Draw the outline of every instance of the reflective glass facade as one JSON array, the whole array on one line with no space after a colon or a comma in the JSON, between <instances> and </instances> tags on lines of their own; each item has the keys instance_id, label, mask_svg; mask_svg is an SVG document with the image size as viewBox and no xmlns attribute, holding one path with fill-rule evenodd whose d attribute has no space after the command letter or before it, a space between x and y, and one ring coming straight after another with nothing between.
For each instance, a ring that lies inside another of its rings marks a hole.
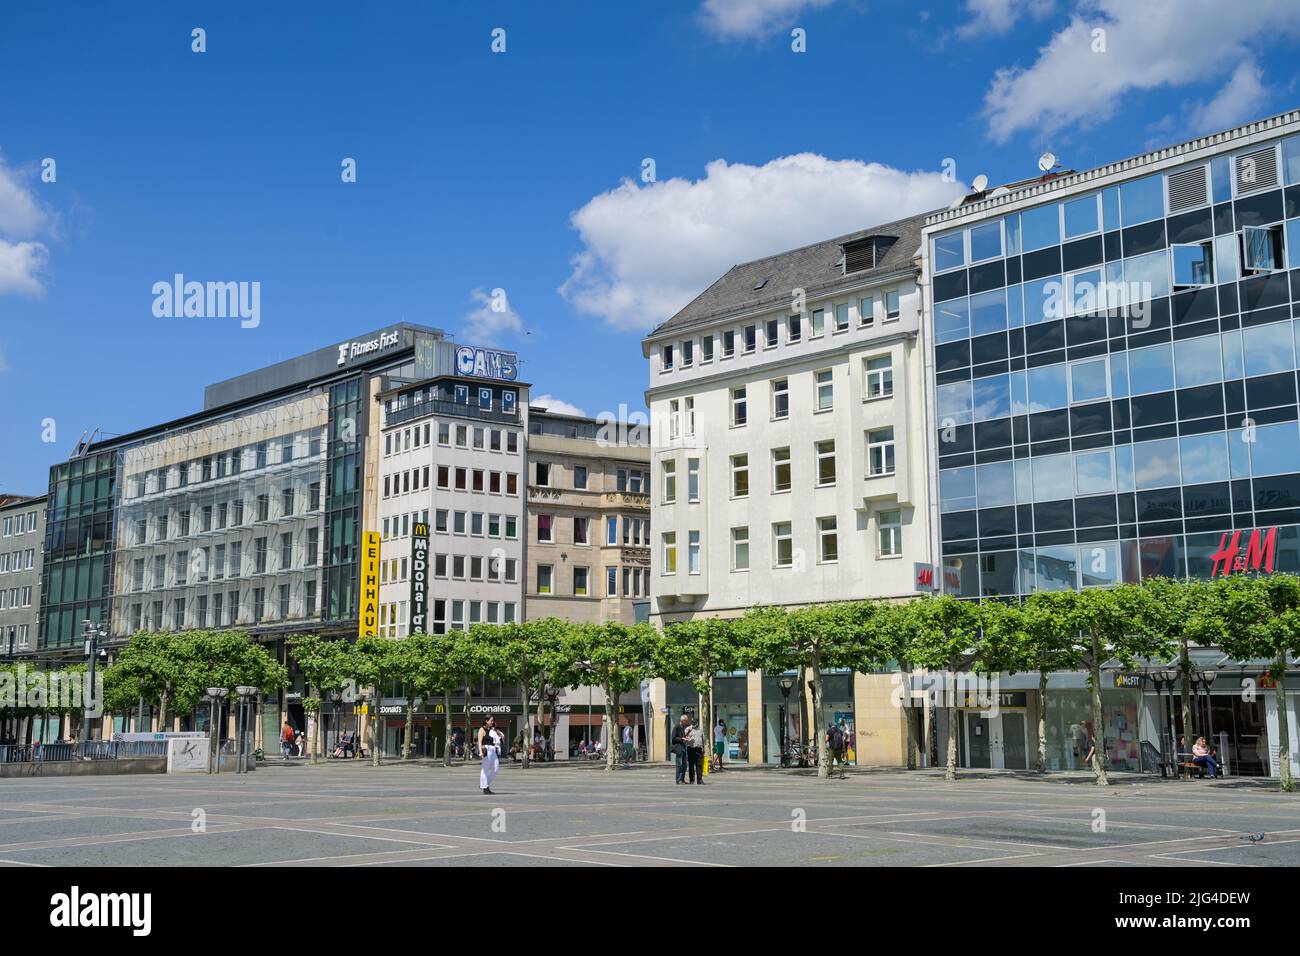
<instances>
[{"instance_id":1,"label":"reflective glass facade","mask_svg":"<svg viewBox=\"0 0 1300 956\"><path fill-rule=\"evenodd\" d=\"M966 597L990 597L1129 581L1157 575L1208 577L1226 534L1240 529L1243 553L1253 529L1277 528L1274 568L1300 572L1300 422L1296 421L1300 326L1300 136L1245 146L1208 158L977 221L930 235L941 551L944 590Z\"/></svg>"}]
</instances>

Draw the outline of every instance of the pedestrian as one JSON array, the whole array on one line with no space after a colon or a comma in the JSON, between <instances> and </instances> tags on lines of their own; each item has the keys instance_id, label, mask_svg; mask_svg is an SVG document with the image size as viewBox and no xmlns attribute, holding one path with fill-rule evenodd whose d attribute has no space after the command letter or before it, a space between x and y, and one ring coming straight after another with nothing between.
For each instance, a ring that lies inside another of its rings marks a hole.
<instances>
[{"instance_id":1,"label":"pedestrian","mask_svg":"<svg viewBox=\"0 0 1300 956\"><path fill-rule=\"evenodd\" d=\"M688 757L689 777L690 783L703 785L703 764L705 745L705 736L703 730L696 721L692 721L689 728Z\"/></svg>"},{"instance_id":2,"label":"pedestrian","mask_svg":"<svg viewBox=\"0 0 1300 956\"><path fill-rule=\"evenodd\" d=\"M724 719L720 718L714 731L714 754L716 758L716 770L723 770L723 759L727 738L727 727Z\"/></svg>"},{"instance_id":3,"label":"pedestrian","mask_svg":"<svg viewBox=\"0 0 1300 956\"><path fill-rule=\"evenodd\" d=\"M1192 763L1202 767L1207 771L1208 777L1212 779L1216 777L1217 765L1214 755L1204 736L1198 736L1192 748Z\"/></svg>"},{"instance_id":4,"label":"pedestrian","mask_svg":"<svg viewBox=\"0 0 1300 956\"><path fill-rule=\"evenodd\" d=\"M676 760L676 769L675 784L687 784L689 732L689 715L683 714L680 719L679 723L673 730L671 738L671 750Z\"/></svg>"},{"instance_id":5,"label":"pedestrian","mask_svg":"<svg viewBox=\"0 0 1300 956\"><path fill-rule=\"evenodd\" d=\"M836 762L838 762L840 779L847 779L844 771L846 738L842 724L832 724L827 732L826 740L829 757L828 772L833 774Z\"/></svg>"},{"instance_id":6,"label":"pedestrian","mask_svg":"<svg viewBox=\"0 0 1300 956\"><path fill-rule=\"evenodd\" d=\"M305 735L301 730L296 734L294 743L296 756L302 757L306 755L306 740Z\"/></svg>"},{"instance_id":7,"label":"pedestrian","mask_svg":"<svg viewBox=\"0 0 1300 956\"><path fill-rule=\"evenodd\" d=\"M480 779L480 788L484 794L493 794L489 786L499 770L499 754L505 736L496 729L494 716L489 715L484 722L478 734L478 748L482 756Z\"/></svg>"},{"instance_id":8,"label":"pedestrian","mask_svg":"<svg viewBox=\"0 0 1300 956\"><path fill-rule=\"evenodd\" d=\"M285 760L289 759L291 754L295 735L294 729L287 719L283 723L281 734L282 755Z\"/></svg>"},{"instance_id":9,"label":"pedestrian","mask_svg":"<svg viewBox=\"0 0 1300 956\"><path fill-rule=\"evenodd\" d=\"M634 758L634 749L631 724L630 722L623 725L622 736L622 741L623 761L625 765L629 764Z\"/></svg>"}]
</instances>

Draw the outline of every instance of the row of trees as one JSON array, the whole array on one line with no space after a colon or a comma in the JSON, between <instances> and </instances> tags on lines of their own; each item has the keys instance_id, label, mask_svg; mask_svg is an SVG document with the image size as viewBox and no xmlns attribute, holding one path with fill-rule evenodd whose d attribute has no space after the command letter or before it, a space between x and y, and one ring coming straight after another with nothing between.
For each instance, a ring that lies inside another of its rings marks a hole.
<instances>
[{"instance_id":1,"label":"row of trees","mask_svg":"<svg viewBox=\"0 0 1300 956\"><path fill-rule=\"evenodd\" d=\"M1182 713L1184 733L1192 733L1189 646L1215 645L1237 659L1270 659L1281 715L1288 712L1285 677L1288 654L1300 654L1300 577L1282 573L1198 582L1155 580L1139 585L1037 593L1019 602L990 601L978 604L943 595L903 602L865 601L817 605L796 609L757 607L735 619L700 619L672 624L660 632L648 624L583 624L553 619L497 625L476 624L467 631L392 639L365 637L353 642L302 636L290 638L290 649L307 682L306 708L316 712L333 691L369 687L377 716L384 686L402 685L407 703L404 757L409 758L415 698L442 699L449 715L452 694L464 687L467 718L476 681L486 678L516 685L530 727L544 725L548 688L590 686L601 689L609 728L616 728L619 697L652 678L690 682L704 699L703 723L712 725L712 684L716 674L745 669L773 674L798 672L801 707L805 685L811 692L811 739L823 737L823 674L829 670L972 673L1037 672L1040 681L1037 770L1046 770L1045 706L1050 672L1084 670L1090 678L1095 746L1092 767L1098 784L1107 784L1100 669L1111 658L1126 667L1175 659L1183 672ZM192 713L209 686L255 685L270 693L287 686L287 669L239 631L136 635L105 674L106 706L112 712L130 712L140 700L159 709L163 723L171 713ZM1293 789L1287 721L1278 721L1282 786ZM909 710L906 721L908 766L915 766L917 727ZM957 737L947 735L947 777L956 778ZM957 728L958 699L947 699L949 728ZM821 746L819 776L829 775L829 753ZM914 696L909 683L898 702L911 707ZM616 747L609 747L606 767L614 767ZM373 760L379 761L380 742L372 737ZM320 753L319 720L313 753Z\"/></svg>"}]
</instances>

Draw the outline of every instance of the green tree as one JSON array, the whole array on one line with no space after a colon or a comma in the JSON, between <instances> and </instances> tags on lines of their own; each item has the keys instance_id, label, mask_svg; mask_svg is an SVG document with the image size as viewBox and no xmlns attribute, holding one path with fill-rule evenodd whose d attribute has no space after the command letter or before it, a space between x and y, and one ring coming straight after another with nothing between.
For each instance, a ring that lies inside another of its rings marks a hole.
<instances>
[{"instance_id":1,"label":"green tree","mask_svg":"<svg viewBox=\"0 0 1300 956\"><path fill-rule=\"evenodd\" d=\"M1216 583L1224 625L1222 648L1227 654L1238 659L1267 658L1273 661L1269 673L1274 681L1278 716L1279 776L1281 788L1288 793L1294 789L1288 721L1289 708L1286 674L1289 658L1300 653L1300 578L1287 573L1275 573L1256 577L1234 576Z\"/></svg>"},{"instance_id":2,"label":"green tree","mask_svg":"<svg viewBox=\"0 0 1300 956\"><path fill-rule=\"evenodd\" d=\"M1210 581L1188 581L1165 578L1143 580L1143 588L1150 600L1144 603L1143 629L1148 633L1159 636L1164 643L1177 650L1177 668L1182 679L1181 696L1182 728L1190 749L1194 734L1191 696L1192 670L1190 646L1195 643L1207 646L1220 645L1224 634L1224 622L1217 586Z\"/></svg>"},{"instance_id":3,"label":"green tree","mask_svg":"<svg viewBox=\"0 0 1300 956\"><path fill-rule=\"evenodd\" d=\"M1019 606L990 602L982 607L984 639L981 651L983 665L991 672L1037 671L1039 690L1038 707L1036 772L1045 774L1047 766L1046 720L1049 676L1052 672L1076 670L1081 666L1081 654L1070 627L1069 611L1075 599L1073 591L1040 591L1031 595Z\"/></svg>"},{"instance_id":4,"label":"green tree","mask_svg":"<svg viewBox=\"0 0 1300 956\"><path fill-rule=\"evenodd\" d=\"M978 605L946 595L926 596L912 602L910 606L913 616L911 640L906 652L907 659L928 670L943 672L951 677L955 689L957 674L968 668L971 663L980 660L981 612ZM950 692L947 696L948 728L945 780L956 780L958 720L957 695Z\"/></svg>"},{"instance_id":5,"label":"green tree","mask_svg":"<svg viewBox=\"0 0 1300 956\"><path fill-rule=\"evenodd\" d=\"M359 638L352 648L350 656L352 675L358 686L371 688L371 710L368 716L372 762L374 766L380 766L383 742L380 715L385 685L397 678L397 659L395 641L375 635L367 635Z\"/></svg>"},{"instance_id":6,"label":"green tree","mask_svg":"<svg viewBox=\"0 0 1300 956\"><path fill-rule=\"evenodd\" d=\"M598 686L602 692L610 738L606 756L606 771L615 770L618 749L613 738L617 723L618 703L622 694L638 689L641 680L654 676L654 665L658 652L659 634L653 626L643 623L628 625L616 621L602 624L575 624L565 630L557 656L554 683L573 688L584 685Z\"/></svg>"},{"instance_id":7,"label":"green tree","mask_svg":"<svg viewBox=\"0 0 1300 956\"><path fill-rule=\"evenodd\" d=\"M419 642L418 660L419 664L412 679L412 686L427 702L440 692L443 696L446 727L450 729L450 693L456 681L453 654L453 638L445 634L434 635L418 634L407 638L416 637ZM444 756L444 764L450 765L449 747Z\"/></svg>"},{"instance_id":8,"label":"green tree","mask_svg":"<svg viewBox=\"0 0 1300 956\"><path fill-rule=\"evenodd\" d=\"M877 658L886 666L892 660L898 668L899 688L896 697L897 705L902 708L905 723L906 743L905 769L915 769L921 740L918 726L924 711L916 706L912 677L913 663L908 655L921 623L921 618L915 609L915 600L899 602L880 602L875 608L875 612L866 622L869 635L868 640L874 647L868 653L866 661Z\"/></svg>"},{"instance_id":9,"label":"green tree","mask_svg":"<svg viewBox=\"0 0 1300 956\"><path fill-rule=\"evenodd\" d=\"M495 640L501 649L500 668L504 679L518 684L522 705L521 732L523 736L522 765L526 770L530 765L533 727L543 727L545 723L545 690L548 672L552 671L567 623L555 618L547 618L530 622L499 625ZM531 718L530 703L535 692L538 699L538 708L535 726Z\"/></svg>"},{"instance_id":10,"label":"green tree","mask_svg":"<svg viewBox=\"0 0 1300 956\"><path fill-rule=\"evenodd\" d=\"M1092 765L1097 785L1109 786L1106 768L1107 758L1101 695L1101 665L1112 657L1128 668L1139 658L1150 658L1169 651L1168 643L1160 634L1145 630L1145 623L1151 620L1152 595L1138 585L1125 584L1112 588L1086 588L1076 593L1066 606L1066 618L1075 641L1074 648L1088 672L1091 695L1093 732Z\"/></svg>"},{"instance_id":11,"label":"green tree","mask_svg":"<svg viewBox=\"0 0 1300 956\"><path fill-rule=\"evenodd\" d=\"M288 638L289 648L308 686L309 693L303 704L313 712L319 712L324 696L331 691L341 691L352 677L353 664L350 643L343 639L329 639L314 635L294 635ZM321 722L318 716L315 725L311 762L317 764L321 748Z\"/></svg>"},{"instance_id":12,"label":"green tree","mask_svg":"<svg viewBox=\"0 0 1300 956\"><path fill-rule=\"evenodd\" d=\"M198 687L198 676L193 667L197 651L190 635L194 633L142 632L134 635L103 674L106 710L113 713L127 712L135 708L140 699L159 709L159 728L166 731L179 695L192 702L188 708L182 703L178 710L185 712L191 711L205 690Z\"/></svg>"},{"instance_id":13,"label":"green tree","mask_svg":"<svg viewBox=\"0 0 1300 956\"><path fill-rule=\"evenodd\" d=\"M740 668L742 659L742 631L733 620L717 618L699 618L674 623L665 628L657 644L654 666L656 675L668 680L689 682L704 701L701 723L709 740L714 723L713 696L714 677L720 672L729 672Z\"/></svg>"},{"instance_id":14,"label":"green tree","mask_svg":"<svg viewBox=\"0 0 1300 956\"><path fill-rule=\"evenodd\" d=\"M498 625L480 623L471 626L468 632L457 634L453 647L453 659L464 683L465 691L464 713L467 743L475 740L474 722L471 718L474 682L480 680L502 680L506 669L505 651Z\"/></svg>"}]
</instances>

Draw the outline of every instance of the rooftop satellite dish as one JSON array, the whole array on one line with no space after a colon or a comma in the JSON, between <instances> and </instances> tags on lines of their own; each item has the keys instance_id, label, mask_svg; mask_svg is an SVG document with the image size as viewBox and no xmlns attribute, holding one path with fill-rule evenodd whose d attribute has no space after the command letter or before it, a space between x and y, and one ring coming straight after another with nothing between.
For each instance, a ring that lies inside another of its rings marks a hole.
<instances>
[{"instance_id":1,"label":"rooftop satellite dish","mask_svg":"<svg viewBox=\"0 0 1300 956\"><path fill-rule=\"evenodd\" d=\"M1044 173L1049 172L1057 166L1057 157L1050 151L1041 155L1038 161L1038 168Z\"/></svg>"},{"instance_id":2,"label":"rooftop satellite dish","mask_svg":"<svg viewBox=\"0 0 1300 956\"><path fill-rule=\"evenodd\" d=\"M955 209L959 207L963 204L965 197L961 197L959 196L950 202L949 206L947 208L950 210Z\"/></svg>"},{"instance_id":3,"label":"rooftop satellite dish","mask_svg":"<svg viewBox=\"0 0 1300 956\"><path fill-rule=\"evenodd\" d=\"M981 174L976 176L972 183L972 188L974 192L984 192L988 185L988 176Z\"/></svg>"},{"instance_id":4,"label":"rooftop satellite dish","mask_svg":"<svg viewBox=\"0 0 1300 956\"><path fill-rule=\"evenodd\" d=\"M990 198L1008 194L1010 190L1004 185L996 187L990 194Z\"/></svg>"}]
</instances>

